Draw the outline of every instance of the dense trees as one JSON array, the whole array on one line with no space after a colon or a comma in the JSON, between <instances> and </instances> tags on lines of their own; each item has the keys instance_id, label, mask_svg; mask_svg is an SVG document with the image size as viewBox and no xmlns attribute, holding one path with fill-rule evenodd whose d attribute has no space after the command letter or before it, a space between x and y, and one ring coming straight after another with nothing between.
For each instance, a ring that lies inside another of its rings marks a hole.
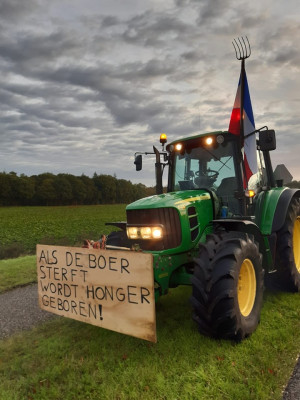
<instances>
[{"instance_id":1,"label":"dense trees","mask_svg":"<svg viewBox=\"0 0 300 400\"><path fill-rule=\"evenodd\" d=\"M300 181L293 180L295 181L290 182L287 186L291 188L300 188Z\"/></svg>"},{"instance_id":2,"label":"dense trees","mask_svg":"<svg viewBox=\"0 0 300 400\"><path fill-rule=\"evenodd\" d=\"M3 172L0 175L0 206L35 205L71 205L108 204L123 203L127 204L143 197L155 194L155 188L146 186L140 183L136 184L124 179L119 179L115 176L94 173L96 174L91 178L85 175L77 176L69 174L60 174L56 175L49 173L44 173L39 175L29 176L22 174L19 176L14 172L7 173ZM288 186L294 188L300 188L300 181L293 181Z\"/></svg>"},{"instance_id":3,"label":"dense trees","mask_svg":"<svg viewBox=\"0 0 300 400\"><path fill-rule=\"evenodd\" d=\"M142 184L134 184L127 180L121 179L117 179L115 176L96 174L91 178L84 175L78 177L70 174L60 174L56 175L49 173L31 176L27 176L23 174L19 176L13 172L8 173L2 172L0 175L0 206L17 205L68 205L91 204L102 204L129 203L147 195L152 194L151 191Z\"/></svg>"}]
</instances>

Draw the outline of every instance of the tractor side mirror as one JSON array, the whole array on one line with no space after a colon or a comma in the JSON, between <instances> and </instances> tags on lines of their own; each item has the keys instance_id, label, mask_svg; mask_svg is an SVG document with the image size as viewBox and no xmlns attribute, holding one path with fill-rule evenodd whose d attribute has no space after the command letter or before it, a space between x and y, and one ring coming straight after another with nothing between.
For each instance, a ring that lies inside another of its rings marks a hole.
<instances>
[{"instance_id":1,"label":"tractor side mirror","mask_svg":"<svg viewBox=\"0 0 300 400\"><path fill-rule=\"evenodd\" d=\"M259 131L259 146L260 150L265 151L271 151L276 149L276 142L275 131L273 130L266 130L262 131Z\"/></svg>"},{"instance_id":2,"label":"tractor side mirror","mask_svg":"<svg viewBox=\"0 0 300 400\"><path fill-rule=\"evenodd\" d=\"M136 171L138 171L142 170L142 155L137 155L136 154L134 163L136 166Z\"/></svg>"}]
</instances>

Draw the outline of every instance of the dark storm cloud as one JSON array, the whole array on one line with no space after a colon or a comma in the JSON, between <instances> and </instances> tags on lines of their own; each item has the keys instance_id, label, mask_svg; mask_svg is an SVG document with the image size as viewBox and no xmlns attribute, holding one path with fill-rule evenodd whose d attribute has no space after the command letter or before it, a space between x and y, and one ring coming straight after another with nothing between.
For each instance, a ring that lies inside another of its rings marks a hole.
<instances>
[{"instance_id":1,"label":"dark storm cloud","mask_svg":"<svg viewBox=\"0 0 300 400\"><path fill-rule=\"evenodd\" d=\"M119 125L138 123L145 124L153 129L161 125L158 116L166 111L170 115L170 107L164 102L151 99L145 84L148 79L148 86L153 80L174 75L171 79L176 80L176 66L173 60L152 59L144 63L140 62L127 63L114 67L104 62L99 65L91 67L65 64L64 66L56 68L51 64L54 59L59 60L61 56L79 55L84 44L73 41L67 33L60 31L37 37L33 34L23 37L17 36L13 39L8 40L0 45L0 54L12 63L15 71L29 78L43 82L43 88L27 89L19 85L11 88L13 92L29 97L34 97L36 93L48 88L45 92L49 99L51 83L56 85L63 84L65 93L69 91L71 87L77 86L90 89L90 93L85 95L87 100L103 103L114 119L115 123ZM188 25L170 16L160 17L156 20L156 15L147 12L129 20L127 24L128 28L119 38L129 40L129 32L137 32L137 40L131 35L130 41L144 43L146 39L148 44L151 36L161 35L173 32L177 35L188 31ZM22 113L43 120L50 121L56 119L62 126L83 126L87 128L94 122L81 124L80 118L70 117L70 122L64 113L52 108L44 109L43 104L33 106L17 106ZM118 18L106 17L102 21L102 26L107 27L118 24ZM76 104L72 105L74 112L76 109ZM174 118L178 117L178 113L174 113ZM182 78L183 72L179 72Z\"/></svg>"},{"instance_id":2,"label":"dark storm cloud","mask_svg":"<svg viewBox=\"0 0 300 400\"><path fill-rule=\"evenodd\" d=\"M122 36L123 40L131 44L137 44L151 47L160 48L171 49L173 44L175 44L185 40L190 37L191 41L194 32L194 28L189 21L182 21L180 18L180 12L172 10L169 14L162 14L158 12L148 11L133 18L127 21L127 27Z\"/></svg>"},{"instance_id":3,"label":"dark storm cloud","mask_svg":"<svg viewBox=\"0 0 300 400\"><path fill-rule=\"evenodd\" d=\"M224 43L227 39L229 43L236 37L243 35L251 34L255 33L254 29L256 30L261 28L267 22L270 15L268 7L262 8L257 7L257 4L252 2L236 2L232 0L210 0L210 1L202 3L202 7L199 8L199 14L197 20L197 25L203 28L204 31L209 32L218 40Z\"/></svg>"},{"instance_id":4,"label":"dark storm cloud","mask_svg":"<svg viewBox=\"0 0 300 400\"><path fill-rule=\"evenodd\" d=\"M71 53L74 48L78 48L78 42L76 42L64 32L60 31L61 32L55 32L48 34L27 34L22 33L18 34L13 38L7 38L6 40L2 37L0 40L0 56L14 63L23 63L29 60L31 63L47 61L61 56L65 56Z\"/></svg>"},{"instance_id":5,"label":"dark storm cloud","mask_svg":"<svg viewBox=\"0 0 300 400\"><path fill-rule=\"evenodd\" d=\"M230 8L230 5L231 1L229 0L211 0L207 2L203 2L203 5L200 12L200 18L199 22L201 21L210 20L210 21L224 15Z\"/></svg>"},{"instance_id":6,"label":"dark storm cloud","mask_svg":"<svg viewBox=\"0 0 300 400\"><path fill-rule=\"evenodd\" d=\"M76 66L59 68L55 70L50 67L44 67L40 69L36 66L31 68L31 62L26 67L28 77L37 78L41 81L46 82L60 83L66 85L64 90L68 91L70 86L77 86L87 88L91 90L91 97L86 93L86 98L90 100L103 102L118 124L126 124L142 122L147 120L147 116L152 117L162 112L163 105L148 99L144 89L137 87L136 83L141 80L150 79L154 79L158 77L167 75L173 71L172 65L159 61L151 60L146 63L125 64L121 70L107 65L91 68ZM61 122L65 124L65 120L62 121L63 112L53 115L53 112L58 112L58 110L44 110L42 105L24 106L21 110L37 116L37 112L41 118L56 118ZM25 87L19 86L11 87L12 91L27 95ZM78 122L77 118L73 116L75 127ZM34 92L31 88L29 95L34 96ZM41 89L37 88L36 91L41 92Z\"/></svg>"},{"instance_id":7,"label":"dark storm cloud","mask_svg":"<svg viewBox=\"0 0 300 400\"><path fill-rule=\"evenodd\" d=\"M264 56L264 61L272 65L274 63L280 66L285 66L292 67L299 70L300 66L300 44L299 40L294 40L299 37L300 27L300 21L289 21L288 23L284 23L280 26L276 26L272 31L266 29L264 40L260 39L260 47L261 51Z\"/></svg>"},{"instance_id":8,"label":"dark storm cloud","mask_svg":"<svg viewBox=\"0 0 300 400\"><path fill-rule=\"evenodd\" d=\"M141 63L135 62L137 63L127 64L123 65L122 69L123 70L114 75L118 77L128 81L138 80L140 79L145 80L150 79L154 79L158 77L164 77L170 75L176 71L176 66L171 63L167 60L152 59L145 63Z\"/></svg>"},{"instance_id":9,"label":"dark storm cloud","mask_svg":"<svg viewBox=\"0 0 300 400\"><path fill-rule=\"evenodd\" d=\"M290 144L294 141L294 133L299 125L295 100L294 88L287 81L299 67L299 25L298 21L281 21L278 3L271 21L274 1L262 7L258 1L237 3L230 0L197 1L177 0L165 4L141 2L137 11L126 12L123 2L90 9L86 9L77 2L66 0L47 2L23 1L11 1L0 2L0 138L5 161L1 168L13 169L13 159L21 172L30 173L30 169L41 172L47 168L55 172L92 173L99 167L106 173L118 172L123 177L131 176L132 166L128 161L135 151L151 150L159 132L168 132L170 139L210 130L227 129L230 114L235 94L240 65L235 61L231 41L248 29L255 53L248 64L257 104L257 121L280 127L288 127ZM291 68L290 77L284 75L283 67ZM272 103L279 95L283 98L281 103ZM286 103L286 116L282 119L281 114ZM95 7L96 2L88 2L87 7ZM269 76L273 81L267 86ZM265 100L269 92L271 99Z\"/></svg>"},{"instance_id":10,"label":"dark storm cloud","mask_svg":"<svg viewBox=\"0 0 300 400\"><path fill-rule=\"evenodd\" d=\"M39 7L39 1L35 0L28 0L24 1L16 0L1 0L0 3L0 14L2 19L5 20L12 20L17 19L21 16L23 16L37 10Z\"/></svg>"},{"instance_id":11,"label":"dark storm cloud","mask_svg":"<svg viewBox=\"0 0 300 400\"><path fill-rule=\"evenodd\" d=\"M102 28L106 28L118 25L120 24L120 20L115 16L107 16L103 18L102 17L101 26Z\"/></svg>"}]
</instances>

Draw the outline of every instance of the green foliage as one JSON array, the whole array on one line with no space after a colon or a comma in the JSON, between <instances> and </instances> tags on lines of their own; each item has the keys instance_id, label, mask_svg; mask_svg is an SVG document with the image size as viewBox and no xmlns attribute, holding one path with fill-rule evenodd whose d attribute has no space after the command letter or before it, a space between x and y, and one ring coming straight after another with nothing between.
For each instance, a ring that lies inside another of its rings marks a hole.
<instances>
[{"instance_id":1,"label":"green foliage","mask_svg":"<svg viewBox=\"0 0 300 400\"><path fill-rule=\"evenodd\" d=\"M0 260L0 293L13 288L19 286L31 283L36 282L37 278L36 265L36 256L25 256L20 258L5 260Z\"/></svg>"},{"instance_id":2,"label":"green foliage","mask_svg":"<svg viewBox=\"0 0 300 400\"><path fill-rule=\"evenodd\" d=\"M26 253L26 252L22 243L20 242L14 241L14 242L7 244L3 244L5 245L0 244L0 260L3 259L12 258L16 258Z\"/></svg>"},{"instance_id":3,"label":"green foliage","mask_svg":"<svg viewBox=\"0 0 300 400\"><path fill-rule=\"evenodd\" d=\"M97 206L73 206L51 207L0 207L0 252L5 258L10 256L9 248L13 247L20 243L23 249L23 253L33 254L37 243L59 245L81 245L84 238L94 239L98 240L103 233L107 234L115 229L111 226L105 226L105 222L121 221L126 219L125 212L125 205L99 205ZM15 252L11 252L11 257L19 256Z\"/></svg>"},{"instance_id":4,"label":"green foliage","mask_svg":"<svg viewBox=\"0 0 300 400\"><path fill-rule=\"evenodd\" d=\"M261 325L252 336L239 344L223 341L212 340L199 334L192 321L189 302L190 288L183 287L173 290L166 296L162 297L157 305L157 321L158 343L154 344L90 325L63 318L56 319L29 332L24 332L0 342L0 400L21 399L79 399L114 399L125 400L146 399L227 400L278 400L282 398L282 389L286 384L294 366L300 345L300 337L294 333L300 330L299 314L300 298L298 294L266 294L265 305L262 312Z\"/></svg>"},{"instance_id":5,"label":"green foliage","mask_svg":"<svg viewBox=\"0 0 300 400\"><path fill-rule=\"evenodd\" d=\"M286 185L289 187L292 188L296 188L300 189L300 181L297 181L295 180Z\"/></svg>"},{"instance_id":6,"label":"green foliage","mask_svg":"<svg viewBox=\"0 0 300 400\"><path fill-rule=\"evenodd\" d=\"M141 184L133 184L127 180L121 179L108 175L100 175L94 174L93 179L83 175L79 177L68 174L60 174L56 175L49 173L45 173L35 176L28 177L23 174L19 177L13 171L8 174L4 172L0 174L0 206L27 205L67 205L102 204L129 203L146 196L146 187Z\"/></svg>"}]
</instances>

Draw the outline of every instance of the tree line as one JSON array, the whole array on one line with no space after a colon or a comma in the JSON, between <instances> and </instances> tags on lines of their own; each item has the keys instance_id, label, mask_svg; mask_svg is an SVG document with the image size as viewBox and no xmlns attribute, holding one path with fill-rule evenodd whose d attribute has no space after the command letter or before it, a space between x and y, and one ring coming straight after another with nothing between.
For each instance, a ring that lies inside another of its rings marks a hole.
<instances>
[{"instance_id":1,"label":"tree line","mask_svg":"<svg viewBox=\"0 0 300 400\"><path fill-rule=\"evenodd\" d=\"M19 176L14 172L7 173L3 172L0 175L0 206L21 206L80 205L103 204L127 204L144 197L155 194L155 188L146 186L140 183L135 185L130 180L119 179L115 176L95 173L92 178L85 175L77 176L69 174L61 174L55 175L51 173L44 173L39 175L27 176L23 174ZM292 188L300 188L300 181L293 181L287 185Z\"/></svg>"},{"instance_id":2,"label":"tree line","mask_svg":"<svg viewBox=\"0 0 300 400\"><path fill-rule=\"evenodd\" d=\"M100 174L96 174L91 178L85 175L77 176L69 174L61 174L55 175L51 173L45 173L37 175L29 176L22 174L19 176L14 172L7 173L3 172L0 175L0 206L32 206L81 205L102 204L129 203L146 196L154 193L154 188L148 188L142 184L133 184L130 180L118 179L114 176Z\"/></svg>"},{"instance_id":3,"label":"tree line","mask_svg":"<svg viewBox=\"0 0 300 400\"><path fill-rule=\"evenodd\" d=\"M292 188L300 188L300 181L297 181L295 180L286 185L289 187Z\"/></svg>"}]
</instances>

